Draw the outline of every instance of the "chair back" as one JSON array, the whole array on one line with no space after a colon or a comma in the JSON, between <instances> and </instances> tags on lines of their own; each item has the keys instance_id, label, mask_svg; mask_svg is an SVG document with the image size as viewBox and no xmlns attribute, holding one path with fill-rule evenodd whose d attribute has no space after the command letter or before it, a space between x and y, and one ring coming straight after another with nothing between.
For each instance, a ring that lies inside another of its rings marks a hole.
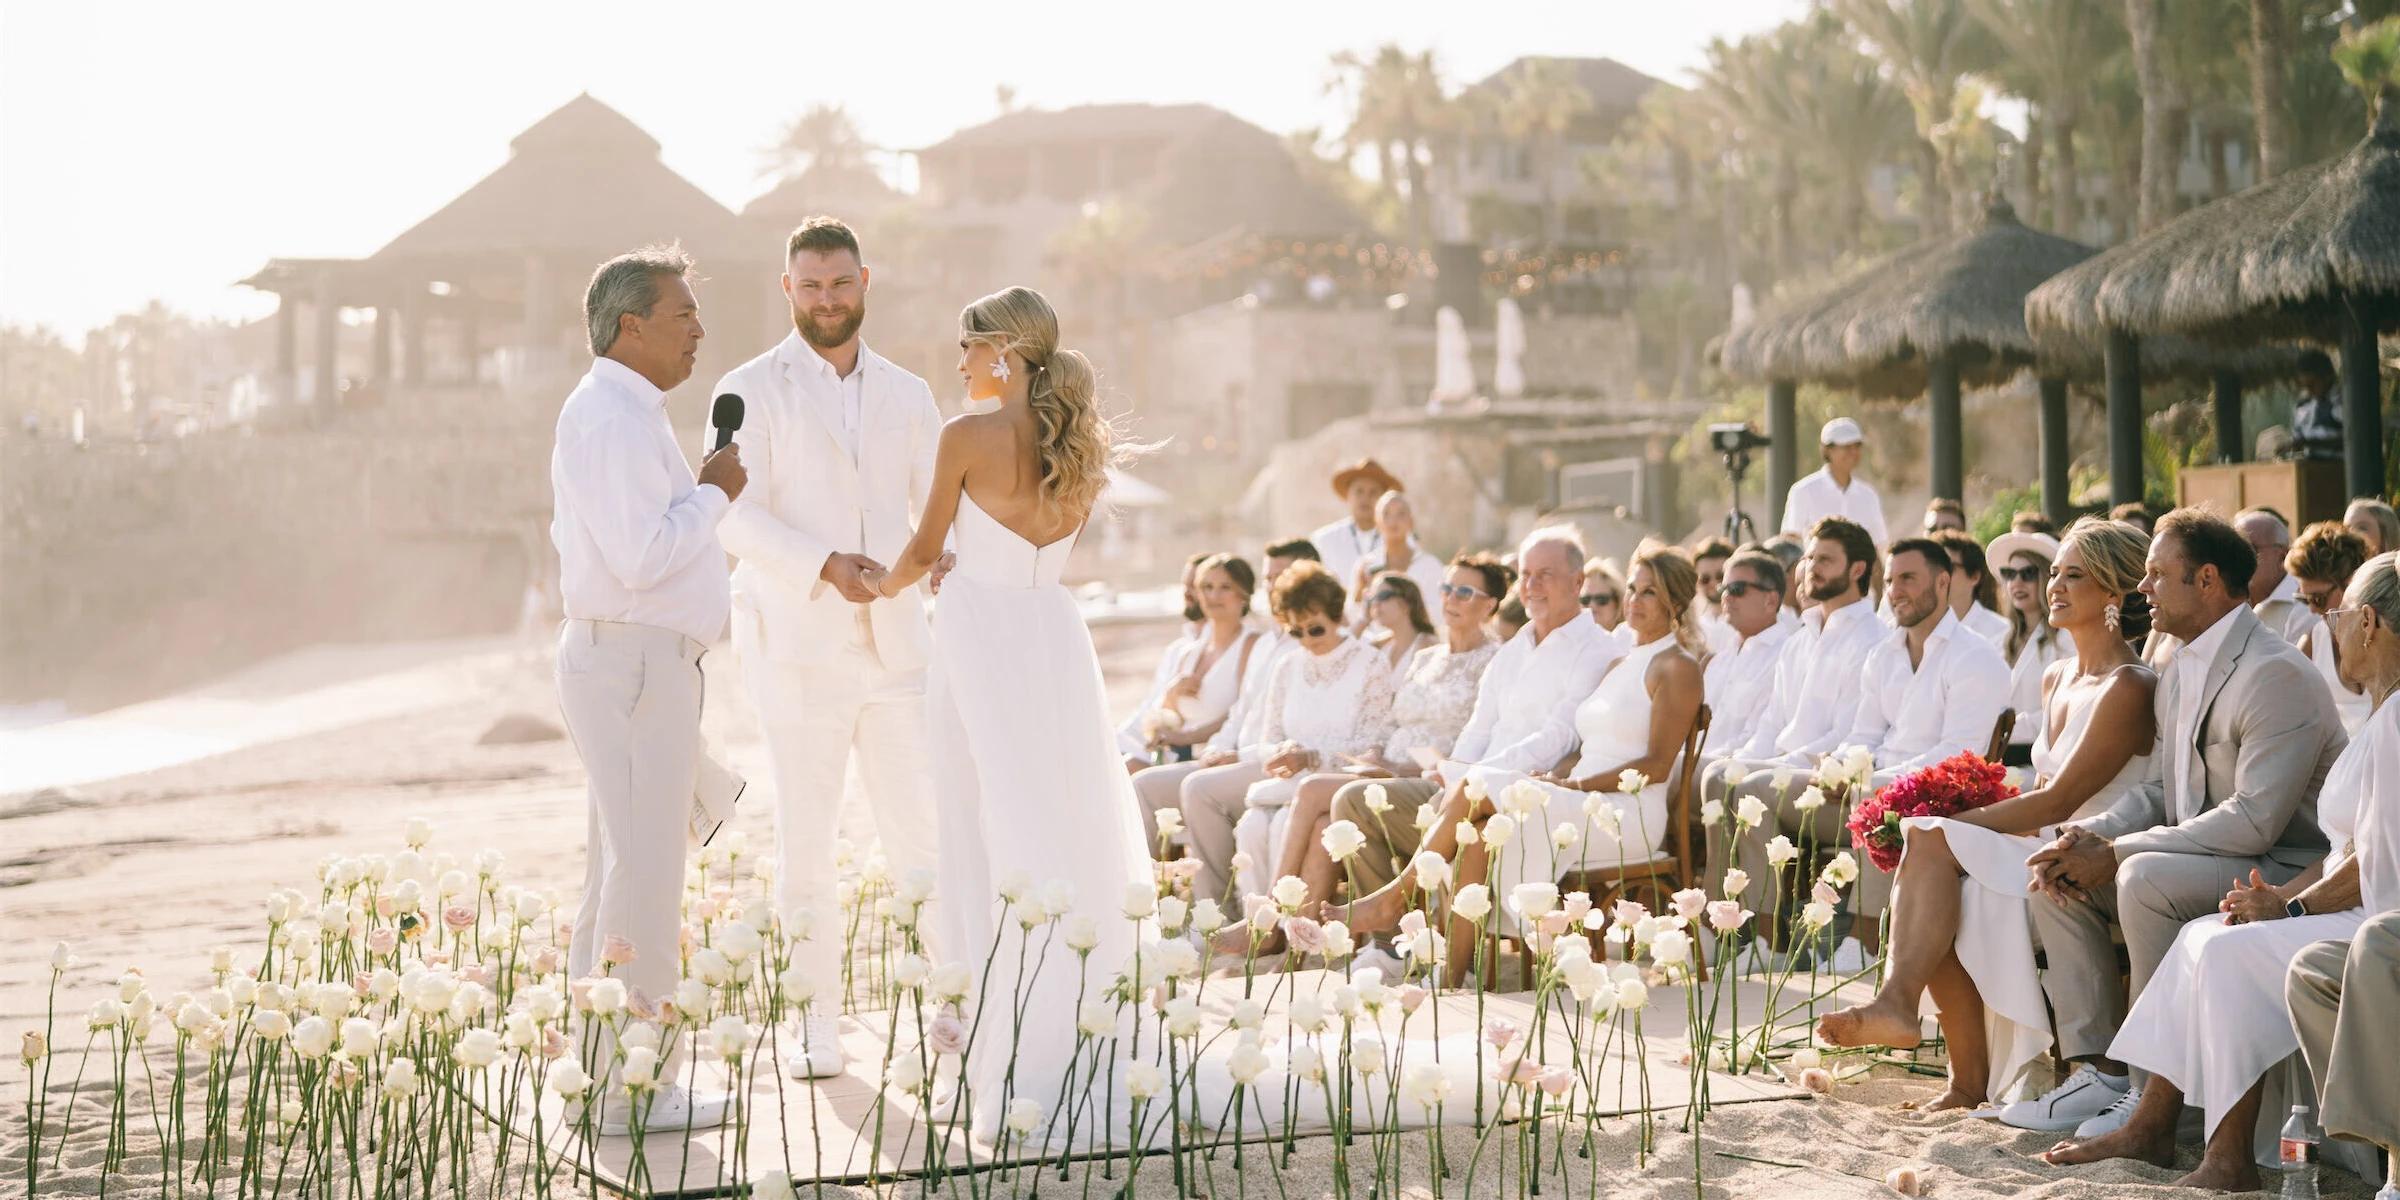
<instances>
[{"instance_id":1,"label":"chair back","mask_svg":"<svg viewBox=\"0 0 2400 1200\"><path fill-rule=\"evenodd\" d=\"M1697 709L1692 727L1682 746L1680 764L1682 785L1676 789L1670 820L1676 836L1675 854L1678 876L1684 887L1698 886L1698 878L1691 851L1691 826L1699 806L1696 800L1699 785L1700 765L1699 755L1711 724L1712 710L1703 702Z\"/></svg>"},{"instance_id":2,"label":"chair back","mask_svg":"<svg viewBox=\"0 0 2400 1200\"><path fill-rule=\"evenodd\" d=\"M1983 756L1989 762L2000 763L2012 735L2016 717L2015 709L2003 708L1996 719L1989 745Z\"/></svg>"}]
</instances>

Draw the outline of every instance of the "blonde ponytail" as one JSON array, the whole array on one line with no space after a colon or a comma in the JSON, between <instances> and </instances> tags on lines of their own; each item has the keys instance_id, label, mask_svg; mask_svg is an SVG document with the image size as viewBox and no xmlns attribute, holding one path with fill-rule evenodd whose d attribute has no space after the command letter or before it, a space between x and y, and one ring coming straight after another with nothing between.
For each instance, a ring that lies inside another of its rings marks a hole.
<instances>
[{"instance_id":1,"label":"blonde ponytail","mask_svg":"<svg viewBox=\"0 0 2400 1200\"><path fill-rule=\"evenodd\" d=\"M1107 485L1107 470L1131 457L1136 448L1126 444L1098 407L1096 373L1083 353L1058 347L1058 323L1054 310L1040 292L1013 286L972 303L961 314L961 328L968 338L991 342L1003 352L1015 350L1029 368L1028 404L1036 419L1041 494L1044 505L1088 512Z\"/></svg>"}]
</instances>

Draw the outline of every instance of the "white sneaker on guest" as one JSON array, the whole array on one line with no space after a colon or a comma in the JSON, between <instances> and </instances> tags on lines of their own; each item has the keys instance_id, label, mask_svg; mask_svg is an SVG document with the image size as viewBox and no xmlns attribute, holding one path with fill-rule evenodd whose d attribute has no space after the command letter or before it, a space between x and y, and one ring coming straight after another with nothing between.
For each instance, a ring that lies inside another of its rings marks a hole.
<instances>
[{"instance_id":1,"label":"white sneaker on guest","mask_svg":"<svg viewBox=\"0 0 2400 1200\"><path fill-rule=\"evenodd\" d=\"M2126 1097L2130 1088L2130 1078L2108 1076L2087 1064L2078 1067L2065 1083L2036 1099L2016 1102L2005 1107L1997 1118L2003 1123L2017 1128L2040 1131L2061 1132L2078 1129L2084 1122L2103 1113Z\"/></svg>"},{"instance_id":2,"label":"white sneaker on guest","mask_svg":"<svg viewBox=\"0 0 2400 1200\"><path fill-rule=\"evenodd\" d=\"M2396 1160L2387 1165L2387 1180L2372 1200L2400 1200L2400 1160Z\"/></svg>"},{"instance_id":3,"label":"white sneaker on guest","mask_svg":"<svg viewBox=\"0 0 2400 1200\"><path fill-rule=\"evenodd\" d=\"M674 1130L715 1128L723 1124L729 1115L730 1096L722 1092L694 1092L681 1085L670 1085L658 1091L643 1119L645 1136ZM613 1102L603 1106L597 1130L602 1136L623 1136L631 1130L631 1103Z\"/></svg>"},{"instance_id":4,"label":"white sneaker on guest","mask_svg":"<svg viewBox=\"0 0 2400 1200\"><path fill-rule=\"evenodd\" d=\"M840 1044L837 1023L832 1016L812 1010L792 1031L792 1040L782 1048L783 1069L788 1078L798 1080L833 1077L844 1073L846 1058Z\"/></svg>"},{"instance_id":5,"label":"white sneaker on guest","mask_svg":"<svg viewBox=\"0 0 2400 1200\"><path fill-rule=\"evenodd\" d=\"M2127 1124L2143 1095L2143 1088L2133 1086L2120 1098L2100 1113L2079 1124L2076 1129L2076 1139L2087 1140L2115 1132Z\"/></svg>"}]
</instances>

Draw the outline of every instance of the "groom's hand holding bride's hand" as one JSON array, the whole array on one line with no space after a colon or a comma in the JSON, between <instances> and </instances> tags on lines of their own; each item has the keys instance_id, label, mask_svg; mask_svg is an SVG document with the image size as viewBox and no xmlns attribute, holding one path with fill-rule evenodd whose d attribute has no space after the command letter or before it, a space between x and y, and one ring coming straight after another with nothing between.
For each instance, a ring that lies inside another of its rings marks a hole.
<instances>
[{"instance_id":1,"label":"groom's hand holding bride's hand","mask_svg":"<svg viewBox=\"0 0 2400 1200\"><path fill-rule=\"evenodd\" d=\"M868 603L878 598L873 581L867 577L867 572L883 572L883 565L864 555L837 552L829 554L820 572L820 579L831 585L846 599L855 603Z\"/></svg>"},{"instance_id":2,"label":"groom's hand holding bride's hand","mask_svg":"<svg viewBox=\"0 0 2400 1200\"><path fill-rule=\"evenodd\" d=\"M928 585L932 594L939 596L944 578L956 565L956 552L945 552L937 561L928 575Z\"/></svg>"}]
</instances>

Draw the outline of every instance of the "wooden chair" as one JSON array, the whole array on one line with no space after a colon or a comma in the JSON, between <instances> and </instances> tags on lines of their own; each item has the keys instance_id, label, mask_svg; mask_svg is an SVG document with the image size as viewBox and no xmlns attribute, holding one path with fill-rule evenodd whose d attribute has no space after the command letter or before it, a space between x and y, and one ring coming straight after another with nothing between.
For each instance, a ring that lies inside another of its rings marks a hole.
<instances>
[{"instance_id":1,"label":"wooden chair","mask_svg":"<svg viewBox=\"0 0 2400 1200\"><path fill-rule=\"evenodd\" d=\"M1618 898L1637 886L1650 890L1653 912L1670 908L1672 892L1693 884L1701 869L1692 856L1692 830L1698 809L1699 751L1705 740L1713 715L1706 703L1700 705L1680 752L1675 775L1670 779L1669 850L1643 863L1600 865L1568 872L1557 882L1562 895L1579 890L1589 894L1595 909L1604 911ZM1484 972L1487 987L1496 987L1501 939L1495 930L1487 935ZM1703 937L1696 932L1692 942L1698 979L1709 978ZM1529 991L1533 985L1531 955L1519 949L1519 988Z\"/></svg>"},{"instance_id":2,"label":"wooden chair","mask_svg":"<svg viewBox=\"0 0 2400 1200\"><path fill-rule=\"evenodd\" d=\"M2007 746L2013 733L2016 716L2014 708L2004 708L1997 717L1989 744L1983 756L1989 762L1996 763L2001 762Z\"/></svg>"}]
</instances>

